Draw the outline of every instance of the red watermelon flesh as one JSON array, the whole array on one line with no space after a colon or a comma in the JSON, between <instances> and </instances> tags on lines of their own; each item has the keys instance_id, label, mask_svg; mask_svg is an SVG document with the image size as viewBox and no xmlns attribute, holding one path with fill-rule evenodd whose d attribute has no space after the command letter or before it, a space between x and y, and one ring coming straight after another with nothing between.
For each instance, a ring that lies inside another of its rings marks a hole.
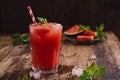
<instances>
[{"instance_id":1,"label":"red watermelon flesh","mask_svg":"<svg viewBox=\"0 0 120 80\"><path fill-rule=\"evenodd\" d=\"M87 36L83 35L80 35L76 36L77 41L92 41L94 38L94 36Z\"/></svg>"},{"instance_id":2,"label":"red watermelon flesh","mask_svg":"<svg viewBox=\"0 0 120 80\"><path fill-rule=\"evenodd\" d=\"M97 36L97 32L96 32L89 30L83 30L83 34L91 36Z\"/></svg>"}]
</instances>

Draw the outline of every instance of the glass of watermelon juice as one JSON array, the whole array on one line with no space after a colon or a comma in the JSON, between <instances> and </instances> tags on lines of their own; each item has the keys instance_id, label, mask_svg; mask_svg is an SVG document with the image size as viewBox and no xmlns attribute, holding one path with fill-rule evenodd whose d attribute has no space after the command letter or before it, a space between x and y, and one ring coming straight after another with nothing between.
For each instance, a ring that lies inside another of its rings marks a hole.
<instances>
[{"instance_id":1,"label":"glass of watermelon juice","mask_svg":"<svg viewBox=\"0 0 120 80\"><path fill-rule=\"evenodd\" d=\"M31 24L29 25L30 33L30 44L32 49L31 58L32 56L32 61L34 68L40 69L43 74L46 73L44 74L49 73L53 73L57 72L58 61L60 50L60 46L62 35L62 25L57 23L47 23L45 24Z\"/></svg>"}]
</instances>

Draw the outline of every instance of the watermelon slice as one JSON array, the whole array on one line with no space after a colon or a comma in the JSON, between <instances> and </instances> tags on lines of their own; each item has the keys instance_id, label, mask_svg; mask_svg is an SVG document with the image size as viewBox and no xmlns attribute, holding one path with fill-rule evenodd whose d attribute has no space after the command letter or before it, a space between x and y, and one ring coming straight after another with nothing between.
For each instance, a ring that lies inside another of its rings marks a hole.
<instances>
[{"instance_id":1,"label":"watermelon slice","mask_svg":"<svg viewBox=\"0 0 120 80\"><path fill-rule=\"evenodd\" d=\"M90 41L94 40L94 36L90 36L78 35L77 37L76 35L76 40L79 41Z\"/></svg>"},{"instance_id":2,"label":"watermelon slice","mask_svg":"<svg viewBox=\"0 0 120 80\"><path fill-rule=\"evenodd\" d=\"M96 32L89 30L83 30L83 34L86 35L91 36L95 36L96 37L97 36L97 32Z\"/></svg>"},{"instance_id":3,"label":"watermelon slice","mask_svg":"<svg viewBox=\"0 0 120 80\"><path fill-rule=\"evenodd\" d=\"M75 35L80 33L84 30L80 30L79 26L78 25L74 25L74 26L70 28L63 33L66 35Z\"/></svg>"}]
</instances>

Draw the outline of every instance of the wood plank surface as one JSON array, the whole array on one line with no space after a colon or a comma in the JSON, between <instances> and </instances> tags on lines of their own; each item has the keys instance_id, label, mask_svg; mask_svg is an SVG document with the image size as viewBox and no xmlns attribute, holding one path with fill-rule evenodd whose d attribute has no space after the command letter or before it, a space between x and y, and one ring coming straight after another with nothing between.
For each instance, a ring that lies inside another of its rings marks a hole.
<instances>
[{"instance_id":1,"label":"wood plank surface","mask_svg":"<svg viewBox=\"0 0 120 80\"><path fill-rule=\"evenodd\" d=\"M106 75L98 80L120 80L120 42L116 36L111 32L106 32L107 39L104 40L93 45L75 45L63 39L61 46L61 48L59 60L59 66L58 73L51 75L50 75L46 77L42 76L39 80L79 80L79 78L71 75L71 71L74 66L78 66L84 69L89 66L92 62L97 62L95 63L99 66L105 66L106 68ZM16 46L8 45L5 46L0 49L0 80L22 80L23 76L25 75L29 75L32 65L31 62L31 58L30 53L29 46L28 44L26 45L20 45ZM90 58L94 55L96 56L96 59L94 59ZM28 79L31 80L35 80L32 78Z\"/></svg>"},{"instance_id":2,"label":"wood plank surface","mask_svg":"<svg viewBox=\"0 0 120 80\"><path fill-rule=\"evenodd\" d=\"M97 57L96 61L98 65L102 65L106 67L106 75L105 75L103 80L120 80L120 43L118 39L117 37L116 39L116 37L113 33L109 32L110 33L106 33L106 35L108 39L103 41L102 43L96 44L96 46L94 46L94 50Z\"/></svg>"}]
</instances>

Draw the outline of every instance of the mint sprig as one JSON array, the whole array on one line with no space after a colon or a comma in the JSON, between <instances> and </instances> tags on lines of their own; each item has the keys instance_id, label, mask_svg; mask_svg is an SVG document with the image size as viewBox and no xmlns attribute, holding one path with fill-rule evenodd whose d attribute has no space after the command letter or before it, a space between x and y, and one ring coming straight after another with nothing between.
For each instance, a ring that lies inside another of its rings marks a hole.
<instances>
[{"instance_id":1,"label":"mint sprig","mask_svg":"<svg viewBox=\"0 0 120 80\"><path fill-rule=\"evenodd\" d=\"M101 38L99 39L107 38L103 32L104 28L104 24L100 24L102 25L99 25L99 27L96 27L97 37Z\"/></svg>"},{"instance_id":2,"label":"mint sprig","mask_svg":"<svg viewBox=\"0 0 120 80\"><path fill-rule=\"evenodd\" d=\"M13 40L13 45L15 45L15 46L20 44L23 43L29 43L30 41L30 37L28 33L27 34L23 34L15 33L16 34L12 34L10 35Z\"/></svg>"},{"instance_id":3,"label":"mint sprig","mask_svg":"<svg viewBox=\"0 0 120 80\"><path fill-rule=\"evenodd\" d=\"M37 18L40 22L40 23L44 24L47 23L47 19L46 18L38 17Z\"/></svg>"},{"instance_id":4,"label":"mint sprig","mask_svg":"<svg viewBox=\"0 0 120 80\"><path fill-rule=\"evenodd\" d=\"M80 77L80 80L94 80L98 78L103 76L105 73L105 67L99 66L101 67L97 67L95 63L92 63L86 70L85 69L83 73Z\"/></svg>"},{"instance_id":5,"label":"mint sprig","mask_svg":"<svg viewBox=\"0 0 120 80\"><path fill-rule=\"evenodd\" d=\"M13 33L15 34L10 34L11 38L15 39L19 37L21 34L17 33Z\"/></svg>"}]
</instances>

